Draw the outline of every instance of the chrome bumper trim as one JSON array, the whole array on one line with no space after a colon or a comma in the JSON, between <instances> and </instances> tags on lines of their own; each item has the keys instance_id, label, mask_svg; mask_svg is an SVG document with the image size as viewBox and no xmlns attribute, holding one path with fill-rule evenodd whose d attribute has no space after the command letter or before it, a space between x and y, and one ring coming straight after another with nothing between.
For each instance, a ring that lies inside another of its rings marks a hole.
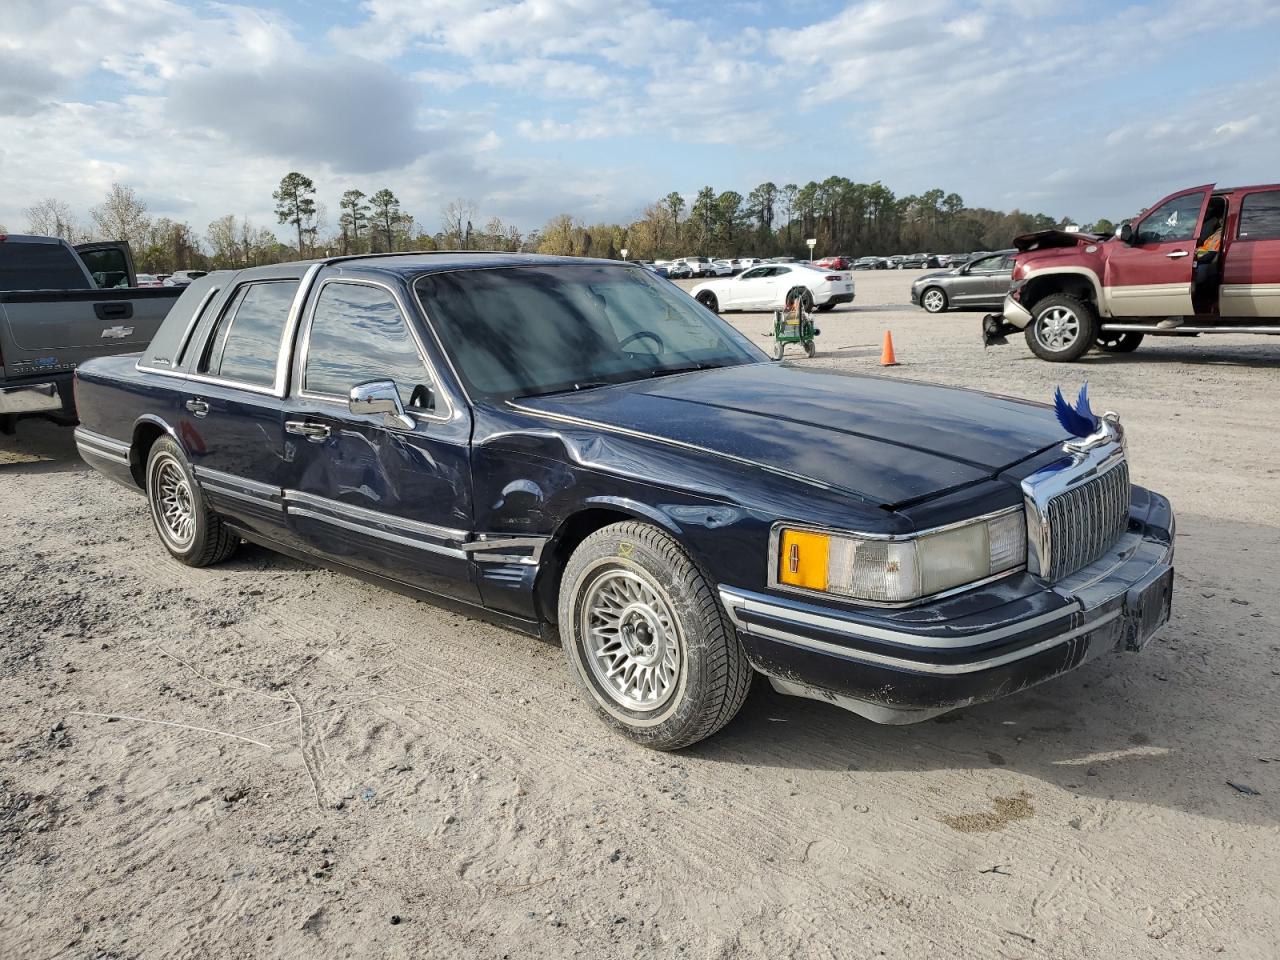
<instances>
[{"instance_id":1,"label":"chrome bumper trim","mask_svg":"<svg viewBox=\"0 0 1280 960\"><path fill-rule=\"evenodd\" d=\"M129 461L129 446L123 442L117 441L109 437L89 431L81 427L76 427L74 433L74 438L78 451L84 459L85 453L127 465Z\"/></svg>"},{"instance_id":2,"label":"chrome bumper trim","mask_svg":"<svg viewBox=\"0 0 1280 960\"><path fill-rule=\"evenodd\" d=\"M0 389L0 415L9 414L48 412L62 410L62 399L55 383L33 384Z\"/></svg>"}]
</instances>

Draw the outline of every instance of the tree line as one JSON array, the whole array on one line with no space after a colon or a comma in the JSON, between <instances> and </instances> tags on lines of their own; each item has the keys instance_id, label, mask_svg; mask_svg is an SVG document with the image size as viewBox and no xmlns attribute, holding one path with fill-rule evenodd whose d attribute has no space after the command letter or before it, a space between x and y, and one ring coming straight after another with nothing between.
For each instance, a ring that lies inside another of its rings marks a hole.
<instances>
[{"instance_id":1,"label":"tree line","mask_svg":"<svg viewBox=\"0 0 1280 960\"><path fill-rule=\"evenodd\" d=\"M802 185L762 183L746 194L704 186L690 201L675 191L649 204L632 221L587 223L567 212L526 233L492 216L481 225L477 203L460 197L442 207L434 233L406 211L392 189L384 186L368 194L358 186L347 187L337 200L338 215L333 225L310 177L291 170L272 193L277 226L287 229L287 243L270 228L233 213L216 218L200 233L189 223L150 217L145 201L129 185L113 184L103 202L90 209L87 222L78 219L69 204L54 197L40 200L24 211L30 232L79 242L96 239L128 240L140 272L169 273L175 270L236 268L310 257L408 250L501 250L612 258L655 259L704 254L712 257L806 255L808 238L815 238L817 254L884 255L913 252L962 252L1005 248L1017 234L1072 223L1046 214L965 207L961 196L940 189L899 197L878 181L867 184L836 176ZM1100 220L1083 228L1110 233L1112 222Z\"/></svg>"}]
</instances>

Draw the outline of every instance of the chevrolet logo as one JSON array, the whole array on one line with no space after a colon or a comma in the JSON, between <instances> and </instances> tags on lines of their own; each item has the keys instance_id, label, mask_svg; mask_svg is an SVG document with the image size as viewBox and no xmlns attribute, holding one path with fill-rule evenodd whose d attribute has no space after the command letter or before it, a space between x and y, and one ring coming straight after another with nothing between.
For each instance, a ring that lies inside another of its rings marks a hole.
<instances>
[{"instance_id":1,"label":"chevrolet logo","mask_svg":"<svg viewBox=\"0 0 1280 960\"><path fill-rule=\"evenodd\" d=\"M133 334L135 328L117 325L103 330L101 334L101 338L106 339L123 339Z\"/></svg>"}]
</instances>

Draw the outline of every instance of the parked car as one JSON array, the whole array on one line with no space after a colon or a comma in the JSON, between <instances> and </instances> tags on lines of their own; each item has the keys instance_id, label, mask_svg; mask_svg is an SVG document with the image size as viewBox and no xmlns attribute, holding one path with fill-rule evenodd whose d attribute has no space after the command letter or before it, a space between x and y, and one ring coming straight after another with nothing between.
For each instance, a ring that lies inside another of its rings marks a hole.
<instances>
[{"instance_id":1,"label":"parked car","mask_svg":"<svg viewBox=\"0 0 1280 960\"><path fill-rule=\"evenodd\" d=\"M769 263L752 268L735 277L705 282L694 287L690 292L696 300L714 312L743 310L752 311L781 309L796 296L800 297L807 310L829 311L841 303L852 303L855 295L854 284L849 274L814 269L808 266L794 263Z\"/></svg>"},{"instance_id":2,"label":"parked car","mask_svg":"<svg viewBox=\"0 0 1280 960\"><path fill-rule=\"evenodd\" d=\"M710 258L706 257L686 257L678 259L676 263L683 263L688 267L691 276L700 277L713 276L717 275L717 270Z\"/></svg>"},{"instance_id":3,"label":"parked car","mask_svg":"<svg viewBox=\"0 0 1280 960\"><path fill-rule=\"evenodd\" d=\"M1137 649L1168 618L1175 521L1167 499L1129 483L1125 448L1113 414L1082 438L1065 429L1047 406L950 388L770 362L748 338L647 272L623 263L506 254L442 253L343 258L214 274L194 282L142 356L94 359L78 371L85 419L75 436L79 451L97 470L146 496L157 538L174 560L197 568L229 558L244 539L560 641L582 697L610 727L647 746L675 750L709 736L733 719L757 670L784 693L820 698L879 722L907 723L1025 689L1121 647Z\"/></svg>"},{"instance_id":4,"label":"parked car","mask_svg":"<svg viewBox=\"0 0 1280 960\"><path fill-rule=\"evenodd\" d=\"M97 356L137 351L149 341L181 291L174 289L140 290L132 287L135 277L129 246L122 242L93 243L75 247L57 238L22 235L0 235L0 432L12 432L20 417L44 416L71 422L76 415L71 373L81 361Z\"/></svg>"},{"instance_id":5,"label":"parked car","mask_svg":"<svg viewBox=\"0 0 1280 960\"><path fill-rule=\"evenodd\" d=\"M871 270L886 269L889 263L884 258L868 256L859 258L853 262L852 269L857 270Z\"/></svg>"},{"instance_id":6,"label":"parked car","mask_svg":"<svg viewBox=\"0 0 1280 960\"><path fill-rule=\"evenodd\" d=\"M136 282L136 286L141 288L165 286L163 281L159 276L152 274L142 273L137 275Z\"/></svg>"},{"instance_id":7,"label":"parked car","mask_svg":"<svg viewBox=\"0 0 1280 960\"><path fill-rule=\"evenodd\" d=\"M1114 239L1086 233L1048 230L1015 238L1018 254L1012 286L999 315L984 320L984 342L1001 342L1005 333L1023 330L1029 347L1040 358L1051 361L1075 361L1094 345L1109 353L1134 351L1146 335L1166 336L1223 333L1280 334L1280 183L1218 190L1210 184L1179 191L1159 201L1134 222L1121 224Z\"/></svg>"},{"instance_id":8,"label":"parked car","mask_svg":"<svg viewBox=\"0 0 1280 960\"><path fill-rule=\"evenodd\" d=\"M711 275L719 277L724 277L733 276L735 272L732 261L727 259L718 259L711 262L712 270Z\"/></svg>"},{"instance_id":9,"label":"parked car","mask_svg":"<svg viewBox=\"0 0 1280 960\"><path fill-rule=\"evenodd\" d=\"M690 279L693 275L692 270L688 264L681 260L671 261L667 266L669 279Z\"/></svg>"},{"instance_id":10,"label":"parked car","mask_svg":"<svg viewBox=\"0 0 1280 960\"><path fill-rule=\"evenodd\" d=\"M851 270L853 262L850 258L843 256L829 256L812 262L813 266L818 269L841 270Z\"/></svg>"},{"instance_id":11,"label":"parked car","mask_svg":"<svg viewBox=\"0 0 1280 960\"><path fill-rule=\"evenodd\" d=\"M175 286L185 286L194 280L207 275L208 271L196 270L179 270L168 276L164 281L166 285Z\"/></svg>"},{"instance_id":12,"label":"parked car","mask_svg":"<svg viewBox=\"0 0 1280 960\"><path fill-rule=\"evenodd\" d=\"M760 258L746 257L744 258L737 258L733 261L734 269L734 276L763 262Z\"/></svg>"},{"instance_id":13,"label":"parked car","mask_svg":"<svg viewBox=\"0 0 1280 960\"><path fill-rule=\"evenodd\" d=\"M940 265L938 259L935 255L927 253L916 253L903 256L898 263L898 269L909 269L936 268Z\"/></svg>"},{"instance_id":14,"label":"parked car","mask_svg":"<svg viewBox=\"0 0 1280 960\"><path fill-rule=\"evenodd\" d=\"M922 307L929 313L940 313L950 309L996 309L1002 304L1011 284L1016 251L1011 248L944 271L923 274L914 281L911 288L911 302Z\"/></svg>"},{"instance_id":15,"label":"parked car","mask_svg":"<svg viewBox=\"0 0 1280 960\"><path fill-rule=\"evenodd\" d=\"M887 269L902 269L903 256L899 255L888 257L885 262Z\"/></svg>"}]
</instances>

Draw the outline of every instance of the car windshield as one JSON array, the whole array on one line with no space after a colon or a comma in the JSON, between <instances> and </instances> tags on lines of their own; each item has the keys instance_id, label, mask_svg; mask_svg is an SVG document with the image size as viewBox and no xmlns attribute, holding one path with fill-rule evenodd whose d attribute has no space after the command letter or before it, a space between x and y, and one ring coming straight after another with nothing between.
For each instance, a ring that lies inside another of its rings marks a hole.
<instances>
[{"instance_id":1,"label":"car windshield","mask_svg":"<svg viewBox=\"0 0 1280 960\"><path fill-rule=\"evenodd\" d=\"M419 277L414 288L472 398L501 400L582 389L697 369L768 361L766 356L743 336L670 283L637 268L599 264L571 264L442 272Z\"/></svg>"}]
</instances>

